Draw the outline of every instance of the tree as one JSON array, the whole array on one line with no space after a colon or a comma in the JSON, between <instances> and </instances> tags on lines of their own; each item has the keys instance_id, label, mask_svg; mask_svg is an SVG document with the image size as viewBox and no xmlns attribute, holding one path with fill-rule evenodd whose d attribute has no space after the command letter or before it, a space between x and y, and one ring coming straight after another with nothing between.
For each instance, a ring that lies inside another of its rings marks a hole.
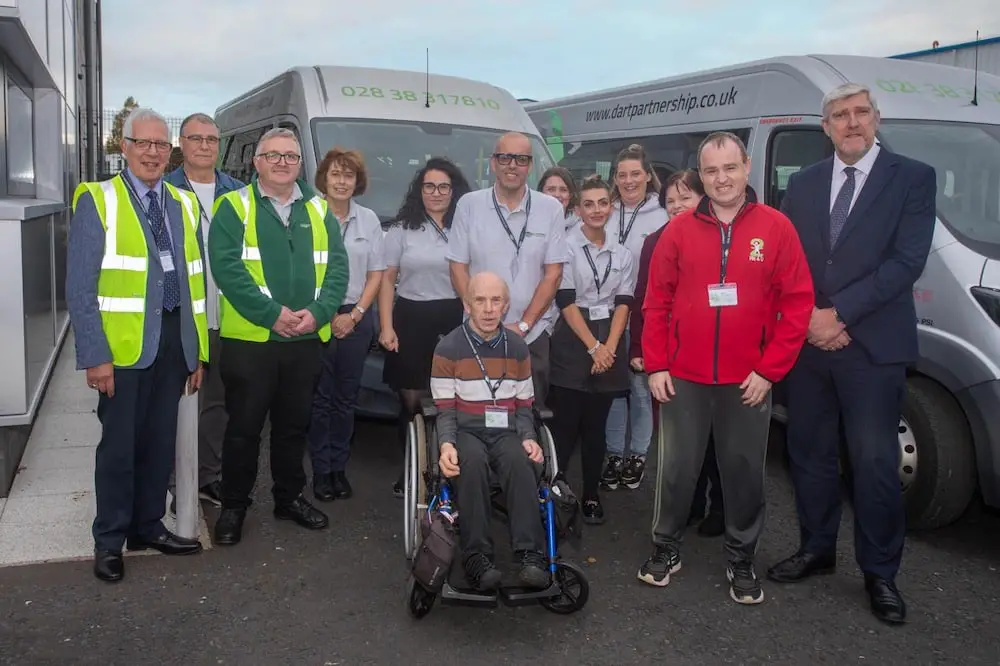
<instances>
[{"instance_id":1,"label":"tree","mask_svg":"<svg viewBox=\"0 0 1000 666\"><path fill-rule=\"evenodd\" d=\"M129 96L125 101L121 110L117 112L113 120L111 131L105 145L105 150L106 154L120 154L121 150L120 146L123 138L123 130L125 121L129 113L139 105L133 97Z\"/></svg>"}]
</instances>

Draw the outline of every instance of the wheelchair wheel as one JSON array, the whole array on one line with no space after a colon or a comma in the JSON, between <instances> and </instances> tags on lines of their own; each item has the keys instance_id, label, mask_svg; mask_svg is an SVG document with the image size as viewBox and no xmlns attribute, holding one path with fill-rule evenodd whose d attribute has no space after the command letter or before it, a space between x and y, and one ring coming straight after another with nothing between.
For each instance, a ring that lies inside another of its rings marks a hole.
<instances>
[{"instance_id":1,"label":"wheelchair wheel","mask_svg":"<svg viewBox=\"0 0 1000 666\"><path fill-rule=\"evenodd\" d=\"M421 619L427 615L432 609L436 599L437 595L426 590L410 576L407 585L408 609L411 616L415 619Z\"/></svg>"},{"instance_id":2,"label":"wheelchair wheel","mask_svg":"<svg viewBox=\"0 0 1000 666\"><path fill-rule=\"evenodd\" d=\"M544 599L539 599L539 603L548 610L554 613L562 615L569 615L582 609L586 604L589 598L589 583L583 570L575 564L559 560L556 565L555 580L562 592L557 596Z\"/></svg>"},{"instance_id":3,"label":"wheelchair wheel","mask_svg":"<svg viewBox=\"0 0 1000 666\"><path fill-rule=\"evenodd\" d=\"M546 468L545 472L547 480L551 483L557 475L559 471L558 462L554 440L550 430L547 425L542 424L539 429L539 442L546 460Z\"/></svg>"},{"instance_id":4,"label":"wheelchair wheel","mask_svg":"<svg viewBox=\"0 0 1000 666\"><path fill-rule=\"evenodd\" d=\"M412 559L421 540L420 523L422 512L427 509L428 503L424 473L427 463L426 431L422 416L417 414L408 426L405 461L406 465L404 489L404 547L406 559Z\"/></svg>"}]
</instances>

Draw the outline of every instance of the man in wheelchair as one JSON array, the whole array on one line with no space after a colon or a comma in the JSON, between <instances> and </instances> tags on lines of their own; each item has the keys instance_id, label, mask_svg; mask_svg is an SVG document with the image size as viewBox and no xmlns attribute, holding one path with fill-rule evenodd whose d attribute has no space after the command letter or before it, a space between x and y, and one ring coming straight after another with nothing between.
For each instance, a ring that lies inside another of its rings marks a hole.
<instances>
[{"instance_id":1,"label":"man in wheelchair","mask_svg":"<svg viewBox=\"0 0 1000 666\"><path fill-rule=\"evenodd\" d=\"M436 348L432 363L431 392L438 412L436 422L440 451L439 468L456 489L460 518L459 539L464 568L470 584L479 591L495 590L501 586L501 572L494 566L492 542L489 535L491 508L491 469L502 489L509 519L510 537L516 560L520 563L519 581L527 587L544 588L549 585L548 560L544 553L546 545L538 497L538 485L544 456L538 443L532 407L534 397L529 347L521 337L502 326L510 303L509 288L502 278L492 273L478 273L470 279L463 304L469 316L466 322L441 339Z\"/></svg>"}]
</instances>

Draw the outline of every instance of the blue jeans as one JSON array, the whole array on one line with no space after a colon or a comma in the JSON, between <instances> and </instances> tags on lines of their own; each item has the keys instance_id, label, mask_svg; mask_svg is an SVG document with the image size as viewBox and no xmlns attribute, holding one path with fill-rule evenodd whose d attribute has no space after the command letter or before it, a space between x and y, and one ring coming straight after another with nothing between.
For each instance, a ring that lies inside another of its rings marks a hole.
<instances>
[{"instance_id":1,"label":"blue jeans","mask_svg":"<svg viewBox=\"0 0 1000 666\"><path fill-rule=\"evenodd\" d=\"M613 403L606 422L607 455L625 456L626 420L631 429L631 438L629 450L632 455L645 456L649 448L653 431L652 399L648 384L648 376L644 373L630 372L630 394L628 398L618 398ZM629 332L626 330L626 349L629 344Z\"/></svg>"}]
</instances>

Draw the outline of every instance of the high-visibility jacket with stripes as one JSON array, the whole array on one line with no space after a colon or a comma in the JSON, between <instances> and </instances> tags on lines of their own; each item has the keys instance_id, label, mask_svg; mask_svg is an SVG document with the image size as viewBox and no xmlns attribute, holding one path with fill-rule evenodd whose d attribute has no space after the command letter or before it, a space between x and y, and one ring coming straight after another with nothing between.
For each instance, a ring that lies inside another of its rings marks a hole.
<instances>
[{"instance_id":1,"label":"high-visibility jacket with stripes","mask_svg":"<svg viewBox=\"0 0 1000 666\"><path fill-rule=\"evenodd\" d=\"M242 260L250 276L263 294L271 298L271 292L266 282L257 236L257 194L252 183L240 189L223 194L215 201L213 215L223 201L228 201L244 226ZM315 298L319 297L328 263L329 239L325 220L328 209L327 201L318 196L313 196L306 205L310 222L313 244L313 258L315 277ZM219 300L219 331L221 337L256 342L269 341L271 330L252 323L241 315L221 292ZM331 337L331 325L328 321L316 330L320 340L326 343Z\"/></svg>"},{"instance_id":2,"label":"high-visibility jacket with stripes","mask_svg":"<svg viewBox=\"0 0 1000 666\"><path fill-rule=\"evenodd\" d=\"M150 255L144 230L122 175L118 174L107 181L81 183L75 191L72 206L75 213L79 197L86 192L90 193L105 233L105 246L97 288L98 304L104 332L110 348L114 365L118 367L129 367L138 362L142 353L147 302L148 264ZM199 360L208 362L208 336L203 258L197 241L198 203L195 195L163 182L165 189L181 206L183 221L183 247L192 311L198 339Z\"/></svg>"}]
</instances>

